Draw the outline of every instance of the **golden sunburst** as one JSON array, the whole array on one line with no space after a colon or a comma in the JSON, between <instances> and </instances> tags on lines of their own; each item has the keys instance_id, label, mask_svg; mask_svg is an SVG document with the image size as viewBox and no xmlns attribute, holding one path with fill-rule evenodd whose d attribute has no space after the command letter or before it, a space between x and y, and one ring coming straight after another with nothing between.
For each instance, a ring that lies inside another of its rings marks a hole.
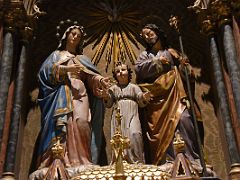
<instances>
[{"instance_id":1,"label":"golden sunburst","mask_svg":"<svg viewBox=\"0 0 240 180\"><path fill-rule=\"evenodd\" d=\"M92 58L92 62L96 65L98 64L103 54L105 55L106 66L105 70L107 71L109 66L112 62L112 60L114 65L118 61L124 62L128 59L133 65L135 62L137 57L134 51L133 45L134 46L139 49L138 42L140 41L138 31L139 33L138 27L139 23L140 13L134 9L134 5L136 8L136 1L132 0L106 0L102 1L96 1L90 8L86 13L89 18L89 22L86 28L88 29L87 41L86 45L93 43L93 48L95 52Z\"/></svg>"}]
</instances>

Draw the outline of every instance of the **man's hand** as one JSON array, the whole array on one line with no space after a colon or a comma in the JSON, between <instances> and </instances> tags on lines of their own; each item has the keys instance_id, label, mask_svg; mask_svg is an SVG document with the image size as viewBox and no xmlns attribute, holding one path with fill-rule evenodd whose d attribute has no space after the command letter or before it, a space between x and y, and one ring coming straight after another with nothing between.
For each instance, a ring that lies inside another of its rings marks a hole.
<instances>
[{"instance_id":1,"label":"man's hand","mask_svg":"<svg viewBox=\"0 0 240 180\"><path fill-rule=\"evenodd\" d=\"M170 63L168 59L166 59L168 58L164 56L160 56L159 59L161 63L165 65L169 65Z\"/></svg>"},{"instance_id":2,"label":"man's hand","mask_svg":"<svg viewBox=\"0 0 240 180\"><path fill-rule=\"evenodd\" d=\"M180 63L182 66L187 65L185 66L189 65L189 60L187 56L183 55L184 56L180 56Z\"/></svg>"}]
</instances>

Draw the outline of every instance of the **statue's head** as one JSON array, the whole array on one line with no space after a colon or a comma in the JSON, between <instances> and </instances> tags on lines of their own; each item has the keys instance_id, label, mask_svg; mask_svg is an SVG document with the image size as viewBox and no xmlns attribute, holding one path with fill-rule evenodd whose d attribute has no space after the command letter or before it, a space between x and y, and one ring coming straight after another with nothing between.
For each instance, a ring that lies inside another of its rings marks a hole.
<instances>
[{"instance_id":1,"label":"statue's head","mask_svg":"<svg viewBox=\"0 0 240 180\"><path fill-rule=\"evenodd\" d=\"M160 41L162 48L165 49L168 47L167 43L167 39L166 35L163 30L162 30L155 24L147 24L142 28L141 32L141 36L146 44L147 44L147 48L151 48L157 41Z\"/></svg>"},{"instance_id":2,"label":"statue's head","mask_svg":"<svg viewBox=\"0 0 240 180\"><path fill-rule=\"evenodd\" d=\"M127 65L119 61L115 64L113 71L112 71L114 79L119 83L119 79L120 80L119 78L126 78L128 81L129 82L131 81L132 77L132 72L131 68Z\"/></svg>"},{"instance_id":3,"label":"statue's head","mask_svg":"<svg viewBox=\"0 0 240 180\"><path fill-rule=\"evenodd\" d=\"M68 20L66 22L62 21L59 24L61 25L57 26L57 36L59 40L59 44L57 49L62 50L64 50L66 47L67 43L70 39L68 38L77 38L79 39L77 44L76 45L76 53L78 54L82 54L83 46L86 34L84 31L84 30L83 26L78 25L78 24L75 20L75 22ZM64 25L65 27L64 32L60 40L59 36L60 37L61 26L63 28ZM66 26L67 24L67 28ZM76 37L73 37L74 36Z\"/></svg>"}]
</instances>

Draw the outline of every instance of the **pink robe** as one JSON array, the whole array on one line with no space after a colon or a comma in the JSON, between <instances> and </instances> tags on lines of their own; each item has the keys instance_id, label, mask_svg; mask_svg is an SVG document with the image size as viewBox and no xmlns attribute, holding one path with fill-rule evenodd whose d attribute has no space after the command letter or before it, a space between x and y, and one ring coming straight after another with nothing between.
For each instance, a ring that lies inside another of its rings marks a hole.
<instances>
[{"instance_id":1,"label":"pink robe","mask_svg":"<svg viewBox=\"0 0 240 180\"><path fill-rule=\"evenodd\" d=\"M64 155L64 163L66 167L75 167L81 165L85 165L92 164L91 155L91 124L90 126L91 118L91 113L89 105L89 101L87 89L91 89L94 95L97 95L96 90L100 88L100 84L99 80L103 77L85 68L79 75L73 75L70 73L67 74L68 80L64 88L68 89L69 94L68 98L70 98L71 104L73 111L66 115L66 119L57 119L57 125L66 126L66 138L60 142L64 145L65 152ZM56 79L60 77L61 73L60 66L63 65L69 65L77 62L72 59L65 61L60 61L56 64L55 75ZM39 167L40 168L47 167L51 164L52 160L51 152L47 151L44 155L44 159Z\"/></svg>"}]
</instances>

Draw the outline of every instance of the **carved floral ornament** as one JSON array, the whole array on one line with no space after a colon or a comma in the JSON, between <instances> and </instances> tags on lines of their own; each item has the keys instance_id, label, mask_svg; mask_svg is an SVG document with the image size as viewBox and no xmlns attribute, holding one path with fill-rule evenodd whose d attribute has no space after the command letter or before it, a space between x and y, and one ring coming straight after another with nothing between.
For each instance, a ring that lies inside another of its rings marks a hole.
<instances>
[{"instance_id":1,"label":"carved floral ornament","mask_svg":"<svg viewBox=\"0 0 240 180\"><path fill-rule=\"evenodd\" d=\"M22 1L11 1L11 2L7 4L7 5L2 2L0 2L0 19L1 21L1 18L5 28L3 29L7 32L9 32L20 33L21 37L20 39L24 42L29 42L29 41L33 36L33 30L36 22L29 16L27 14L22 3Z\"/></svg>"},{"instance_id":2,"label":"carved floral ornament","mask_svg":"<svg viewBox=\"0 0 240 180\"><path fill-rule=\"evenodd\" d=\"M193 10L197 15L199 24L201 25L201 30L204 34L208 35L212 35L217 28L217 26L219 27L225 24L230 24L232 20L232 16L235 16L236 20L240 22L239 18L240 12L240 1L238 0L229 0L231 1L225 0L196 0L193 6L188 7L188 9ZM199 5L203 4L206 4L207 1L207 6L204 7Z\"/></svg>"}]
</instances>

